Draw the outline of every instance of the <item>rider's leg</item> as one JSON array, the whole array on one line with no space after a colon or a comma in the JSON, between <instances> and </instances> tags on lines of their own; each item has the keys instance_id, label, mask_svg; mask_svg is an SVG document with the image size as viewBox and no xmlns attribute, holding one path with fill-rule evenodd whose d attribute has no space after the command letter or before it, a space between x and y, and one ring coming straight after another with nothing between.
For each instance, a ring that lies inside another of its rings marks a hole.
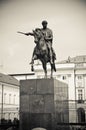
<instances>
[{"instance_id":1,"label":"rider's leg","mask_svg":"<svg viewBox=\"0 0 86 130\"><path fill-rule=\"evenodd\" d=\"M52 47L50 43L48 43L49 52L50 56L50 61L52 65L53 63L53 58Z\"/></svg>"}]
</instances>

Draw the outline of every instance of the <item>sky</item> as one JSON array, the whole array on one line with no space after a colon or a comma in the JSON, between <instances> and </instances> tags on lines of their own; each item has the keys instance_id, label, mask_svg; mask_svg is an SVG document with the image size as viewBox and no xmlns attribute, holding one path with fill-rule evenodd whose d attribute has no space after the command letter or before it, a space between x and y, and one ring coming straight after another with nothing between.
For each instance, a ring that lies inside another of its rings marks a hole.
<instances>
[{"instance_id":1,"label":"sky","mask_svg":"<svg viewBox=\"0 0 86 130\"><path fill-rule=\"evenodd\" d=\"M22 35L17 33L17 31L30 32L37 27L42 28L41 22L44 20L48 20L48 28L52 29L53 33L54 40L53 41L53 47L56 53L57 57L57 61L65 60L69 57L67 56L74 57L78 55L86 55L86 0L0 0L0 71L4 73L10 74L17 73L26 73L30 72L30 66L29 64L31 60L33 49L35 45L33 37L29 36Z\"/></svg>"}]
</instances>

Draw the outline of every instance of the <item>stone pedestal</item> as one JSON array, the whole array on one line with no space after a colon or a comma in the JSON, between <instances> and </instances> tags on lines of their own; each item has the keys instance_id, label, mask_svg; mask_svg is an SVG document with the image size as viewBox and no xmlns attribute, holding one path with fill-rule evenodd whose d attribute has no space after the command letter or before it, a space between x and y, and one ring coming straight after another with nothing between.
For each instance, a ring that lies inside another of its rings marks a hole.
<instances>
[{"instance_id":1,"label":"stone pedestal","mask_svg":"<svg viewBox=\"0 0 86 130\"><path fill-rule=\"evenodd\" d=\"M55 130L56 128L56 124L59 122L68 122L68 105L67 101L68 97L68 88L66 84L54 79L32 79L28 80L24 80L20 81L20 130L30 130L34 128L39 127L46 128L48 130ZM63 102L66 101L66 103ZM63 116L65 117L62 117Z\"/></svg>"}]
</instances>

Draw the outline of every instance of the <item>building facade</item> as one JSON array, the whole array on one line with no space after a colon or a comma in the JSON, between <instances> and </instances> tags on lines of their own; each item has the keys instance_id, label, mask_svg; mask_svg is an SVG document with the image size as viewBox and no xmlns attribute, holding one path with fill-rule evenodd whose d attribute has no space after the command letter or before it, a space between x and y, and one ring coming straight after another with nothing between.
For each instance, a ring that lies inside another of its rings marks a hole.
<instances>
[{"instance_id":1,"label":"building facade","mask_svg":"<svg viewBox=\"0 0 86 130\"><path fill-rule=\"evenodd\" d=\"M67 60L60 62L56 63L56 65L57 73L56 71L53 75L53 77L59 80L68 84L68 89L69 93L68 91L69 96L68 94L69 100L69 120L70 124L72 122L77 123L86 122L86 56L77 56L73 58L68 57L68 60ZM37 76L37 78L42 78L44 77L44 73L41 65L39 64L35 66L35 73ZM48 70L48 77L50 77L50 69L51 71L50 65L47 66Z\"/></svg>"},{"instance_id":2,"label":"building facade","mask_svg":"<svg viewBox=\"0 0 86 130\"><path fill-rule=\"evenodd\" d=\"M0 119L4 118L5 119L10 119L19 118L19 84L18 80L13 77L0 73Z\"/></svg>"},{"instance_id":3,"label":"building facade","mask_svg":"<svg viewBox=\"0 0 86 130\"><path fill-rule=\"evenodd\" d=\"M59 62L56 63L56 67L57 71L53 73L53 77L58 80L68 84L68 94L69 110L69 122L72 123L77 123L86 122L86 56L77 56L73 58L68 57L68 59L63 61ZM39 63L34 66L35 70L35 72L31 74L32 73L28 74L30 73L24 74L13 74L10 76L13 76L19 80L23 79L44 78L44 74L43 69L41 64ZM50 78L50 73L51 69L49 64L47 65L48 73L48 78Z\"/></svg>"}]
</instances>

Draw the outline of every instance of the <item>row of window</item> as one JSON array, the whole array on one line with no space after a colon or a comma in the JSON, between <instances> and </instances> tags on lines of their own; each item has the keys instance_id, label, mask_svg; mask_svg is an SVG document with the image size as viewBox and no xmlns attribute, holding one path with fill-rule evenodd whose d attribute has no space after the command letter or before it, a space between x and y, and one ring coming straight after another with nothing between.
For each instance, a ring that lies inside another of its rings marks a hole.
<instances>
[{"instance_id":1,"label":"row of window","mask_svg":"<svg viewBox=\"0 0 86 130\"><path fill-rule=\"evenodd\" d=\"M83 79L83 75L78 75L77 78L79 80ZM63 76L62 77L63 80L67 79L67 76L65 75ZM69 76L70 78L70 75Z\"/></svg>"},{"instance_id":2,"label":"row of window","mask_svg":"<svg viewBox=\"0 0 86 130\"><path fill-rule=\"evenodd\" d=\"M60 78L61 76L62 80L66 80L67 79L67 75L58 75L55 77ZM78 75L76 78L79 80L83 79L83 75ZM43 75L39 76L37 77L39 78L43 78ZM71 74L69 74L68 77L71 77ZM48 77L49 77L49 76L48 75Z\"/></svg>"},{"instance_id":3,"label":"row of window","mask_svg":"<svg viewBox=\"0 0 86 130\"><path fill-rule=\"evenodd\" d=\"M18 98L16 94L12 95L14 94L10 94L4 93L3 96L3 103L6 104L19 104L15 101L18 101L19 97ZM0 92L0 103L2 103L2 94Z\"/></svg>"},{"instance_id":4,"label":"row of window","mask_svg":"<svg viewBox=\"0 0 86 130\"><path fill-rule=\"evenodd\" d=\"M17 95L11 95L13 94L6 95L8 94L4 93L4 103L7 103L7 99L6 99L8 96L8 100L9 104L15 104L16 96ZM13 98L13 102L12 100Z\"/></svg>"},{"instance_id":5,"label":"row of window","mask_svg":"<svg viewBox=\"0 0 86 130\"><path fill-rule=\"evenodd\" d=\"M77 78L79 80L83 78L82 75L78 75Z\"/></svg>"},{"instance_id":6,"label":"row of window","mask_svg":"<svg viewBox=\"0 0 86 130\"><path fill-rule=\"evenodd\" d=\"M53 78L60 78L61 76L62 80L66 80L67 78L67 76L66 75L60 76L62 75L58 75ZM37 78L43 78L44 76L42 74L41 76L37 76ZM51 76L46 76L49 78Z\"/></svg>"}]
</instances>

